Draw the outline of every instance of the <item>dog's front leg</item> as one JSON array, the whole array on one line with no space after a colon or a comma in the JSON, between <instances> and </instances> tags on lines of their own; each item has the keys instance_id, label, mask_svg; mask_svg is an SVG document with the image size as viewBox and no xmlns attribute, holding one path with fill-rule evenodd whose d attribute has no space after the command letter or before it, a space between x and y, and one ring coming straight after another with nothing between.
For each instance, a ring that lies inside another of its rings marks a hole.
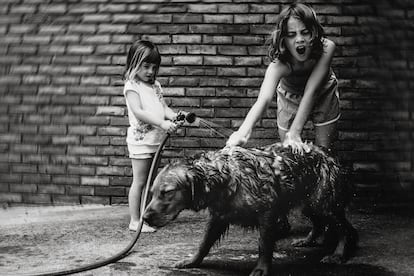
<instances>
[{"instance_id":1,"label":"dog's front leg","mask_svg":"<svg viewBox=\"0 0 414 276\"><path fill-rule=\"evenodd\" d=\"M204 258L209 252L211 248L217 240L221 239L220 238L229 227L229 222L214 216L212 216L208 224L202 241L196 254L192 258L188 260L184 260L175 264L175 267L180 268L192 268L197 267L200 265Z\"/></svg>"},{"instance_id":2,"label":"dog's front leg","mask_svg":"<svg viewBox=\"0 0 414 276\"><path fill-rule=\"evenodd\" d=\"M272 212L268 212L259 218L259 230L260 234L259 241L259 256L257 264L250 274L250 276L265 276L270 275L271 271L273 252L276 236L280 234L277 231L277 224L275 219L276 215Z\"/></svg>"}]
</instances>

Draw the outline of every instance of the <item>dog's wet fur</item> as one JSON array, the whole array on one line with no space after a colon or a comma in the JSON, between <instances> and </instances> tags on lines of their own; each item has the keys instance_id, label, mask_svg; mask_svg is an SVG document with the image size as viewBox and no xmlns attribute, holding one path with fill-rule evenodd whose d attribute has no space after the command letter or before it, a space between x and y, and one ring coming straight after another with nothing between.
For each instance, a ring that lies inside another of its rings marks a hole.
<instances>
[{"instance_id":1,"label":"dog's wet fur","mask_svg":"<svg viewBox=\"0 0 414 276\"><path fill-rule=\"evenodd\" d=\"M307 144L309 150L301 154L292 152L291 148L284 147L279 143L258 149L246 149L241 147L229 148L204 153L196 157L178 161L164 167L155 179L152 189L153 198L145 210L144 219L150 226L161 227L175 219L182 209L200 210L208 208L210 217L204 237L197 252L192 259L180 262L175 266L181 268L198 267L211 248L227 231L230 224L258 228L260 234L259 243L259 256L257 264L250 275L270 275L271 264L275 241L285 235L289 228L286 218L289 210L296 206L301 206L303 213L312 221L312 229L306 238L296 242L294 246L310 246L315 244L317 238L326 232L330 242L334 241L334 249L320 261L331 263L341 263L346 261L357 247L358 233L345 217L345 209L350 197L350 192L342 174L338 161L322 149L312 144Z\"/></svg>"}]
</instances>

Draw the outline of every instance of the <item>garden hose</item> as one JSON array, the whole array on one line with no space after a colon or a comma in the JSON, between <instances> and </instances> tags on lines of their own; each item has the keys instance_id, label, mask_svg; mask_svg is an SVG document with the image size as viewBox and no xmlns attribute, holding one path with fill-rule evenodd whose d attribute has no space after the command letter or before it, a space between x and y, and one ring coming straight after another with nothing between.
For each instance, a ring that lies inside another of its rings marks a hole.
<instances>
[{"instance_id":1,"label":"garden hose","mask_svg":"<svg viewBox=\"0 0 414 276\"><path fill-rule=\"evenodd\" d=\"M27 275L34 276L52 276L67 275L86 271L98 268L109 264L114 263L121 259L125 258L136 243L140 236L143 223L142 217L145 212L141 212L141 216L139 222L137 230L133 237L131 241L123 250L112 256L106 259L90 264L71 269L59 271L42 273L40 274L22 274L21 276ZM157 170L159 166L160 161L161 153L166 142L170 136L170 133L166 133L163 139L158 147L156 152L153 158L149 173L141 202L141 210L144 210L148 197L151 187L156 175ZM182 122L186 121L191 124L195 121L196 117L195 113L186 113L180 112L174 122Z\"/></svg>"}]
</instances>

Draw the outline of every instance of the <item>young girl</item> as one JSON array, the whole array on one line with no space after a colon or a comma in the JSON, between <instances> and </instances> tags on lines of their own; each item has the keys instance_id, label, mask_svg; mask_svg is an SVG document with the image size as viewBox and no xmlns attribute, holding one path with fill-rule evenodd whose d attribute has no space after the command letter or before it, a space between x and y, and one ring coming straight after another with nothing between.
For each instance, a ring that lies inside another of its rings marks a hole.
<instances>
[{"instance_id":1,"label":"young girl","mask_svg":"<svg viewBox=\"0 0 414 276\"><path fill-rule=\"evenodd\" d=\"M257 100L248 113L246 118L238 130L231 135L227 142L227 146L243 145L249 139L252 129L272 100L273 96L277 91L277 121L279 136L285 146L291 146L295 152L301 152L306 149L306 145L302 143L301 133L307 120L311 119L314 125L315 133L315 144L329 149L336 136L336 125L340 116L336 77L331 68L331 63L335 48L334 42L323 37L323 30L313 9L306 5L298 3L290 5L280 13L275 31L271 34L271 41L269 49L269 55L272 61L268 67Z\"/></svg>"},{"instance_id":2,"label":"young girl","mask_svg":"<svg viewBox=\"0 0 414 276\"><path fill-rule=\"evenodd\" d=\"M162 96L163 92L159 82L155 80L161 61L161 56L156 46L149 41L139 40L132 45L127 56L124 78L125 82L123 92L126 99L126 103L128 110L128 116L130 125L127 132L127 145L132 164L133 178L128 197L130 214L130 220L129 229L133 231L137 231L140 217L140 212L141 200L143 189L147 179L154 154L163 138L164 132L173 132L177 129L177 125L173 122L177 115L165 103ZM143 223L142 232L154 232L155 229Z\"/></svg>"}]
</instances>

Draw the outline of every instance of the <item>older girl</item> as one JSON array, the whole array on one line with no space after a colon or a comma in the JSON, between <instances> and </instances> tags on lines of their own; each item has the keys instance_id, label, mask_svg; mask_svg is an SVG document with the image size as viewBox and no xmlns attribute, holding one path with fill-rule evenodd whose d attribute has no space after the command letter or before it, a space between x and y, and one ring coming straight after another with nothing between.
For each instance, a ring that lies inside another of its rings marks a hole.
<instances>
[{"instance_id":1,"label":"older girl","mask_svg":"<svg viewBox=\"0 0 414 276\"><path fill-rule=\"evenodd\" d=\"M301 152L306 146L302 143L301 134L305 124L309 118L315 126L315 143L320 146L330 148L336 136L336 125L340 116L336 77L331 68L331 63L335 48L334 42L323 37L323 29L319 22L313 9L306 5L298 3L290 5L280 13L276 27L271 36L271 41L269 49L269 55L272 60L266 71L257 100L248 113L244 121L238 130L232 134L227 142L228 146L242 145L246 143L250 136L253 127L271 102L276 91L277 95L277 122L279 135L284 144L292 146L293 150Z\"/></svg>"}]
</instances>

